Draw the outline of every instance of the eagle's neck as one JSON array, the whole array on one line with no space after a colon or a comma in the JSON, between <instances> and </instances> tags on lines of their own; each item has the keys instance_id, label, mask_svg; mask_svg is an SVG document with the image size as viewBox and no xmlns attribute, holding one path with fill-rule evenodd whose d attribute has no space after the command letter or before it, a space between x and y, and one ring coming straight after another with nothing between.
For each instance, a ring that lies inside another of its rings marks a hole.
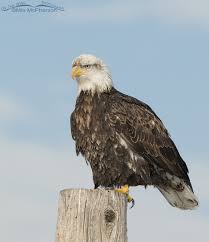
<instances>
[{"instance_id":1,"label":"eagle's neck","mask_svg":"<svg viewBox=\"0 0 209 242\"><path fill-rule=\"evenodd\" d=\"M92 75L79 78L78 83L78 96L82 91L84 92L94 94L96 93L99 94L101 93L110 91L113 86L112 78L109 72L105 71L99 71L101 72L96 72Z\"/></svg>"}]
</instances>

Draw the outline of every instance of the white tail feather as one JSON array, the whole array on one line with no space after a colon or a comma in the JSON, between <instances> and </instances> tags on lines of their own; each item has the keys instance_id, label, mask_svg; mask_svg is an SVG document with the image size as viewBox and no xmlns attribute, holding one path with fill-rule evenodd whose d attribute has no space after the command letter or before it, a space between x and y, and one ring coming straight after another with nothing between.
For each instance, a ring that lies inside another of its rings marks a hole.
<instances>
[{"instance_id":1,"label":"white tail feather","mask_svg":"<svg viewBox=\"0 0 209 242\"><path fill-rule=\"evenodd\" d=\"M184 210L189 209L195 209L198 205L198 200L194 193L193 193L191 189L186 183L182 181L183 189L180 191L170 186L161 185L163 186L156 186L170 204L175 207L177 207Z\"/></svg>"}]
</instances>

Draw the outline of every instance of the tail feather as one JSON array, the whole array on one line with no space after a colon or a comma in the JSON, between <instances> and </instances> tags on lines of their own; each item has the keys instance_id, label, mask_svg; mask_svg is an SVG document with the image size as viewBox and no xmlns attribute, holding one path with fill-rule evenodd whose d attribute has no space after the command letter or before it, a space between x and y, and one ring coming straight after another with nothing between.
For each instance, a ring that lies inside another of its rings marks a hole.
<instances>
[{"instance_id":1,"label":"tail feather","mask_svg":"<svg viewBox=\"0 0 209 242\"><path fill-rule=\"evenodd\" d=\"M197 198L189 186L184 182L181 183L182 187L179 191L178 189L170 186L163 185L157 186L157 187L162 194L166 199L172 206L177 207L184 210L191 209L195 209L198 205L199 203Z\"/></svg>"}]
</instances>

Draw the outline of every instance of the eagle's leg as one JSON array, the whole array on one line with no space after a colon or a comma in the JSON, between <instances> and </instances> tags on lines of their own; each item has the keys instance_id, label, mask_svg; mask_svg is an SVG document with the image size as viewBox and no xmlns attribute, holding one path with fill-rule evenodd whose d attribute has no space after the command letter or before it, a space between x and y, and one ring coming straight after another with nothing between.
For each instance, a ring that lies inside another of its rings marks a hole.
<instances>
[{"instance_id":1,"label":"eagle's leg","mask_svg":"<svg viewBox=\"0 0 209 242\"><path fill-rule=\"evenodd\" d=\"M130 203L132 203L131 207L129 208L131 208L135 205L135 201L134 200L129 194L129 187L126 183L126 185L122 186L119 188L115 189L116 191L127 195L128 201Z\"/></svg>"}]
</instances>

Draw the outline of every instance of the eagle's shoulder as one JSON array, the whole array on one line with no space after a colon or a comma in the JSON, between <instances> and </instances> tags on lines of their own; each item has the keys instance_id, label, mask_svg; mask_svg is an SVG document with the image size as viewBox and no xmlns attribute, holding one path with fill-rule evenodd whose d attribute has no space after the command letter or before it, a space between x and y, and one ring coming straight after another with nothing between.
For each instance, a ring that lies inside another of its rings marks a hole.
<instances>
[{"instance_id":1,"label":"eagle's shoulder","mask_svg":"<svg viewBox=\"0 0 209 242\"><path fill-rule=\"evenodd\" d=\"M139 100L136 98L123 93L119 91L114 88L112 88L112 93L117 100L118 98L124 101L125 102L130 103L143 107L147 110L152 113L156 116L157 116L150 106L143 102L144 101Z\"/></svg>"},{"instance_id":2,"label":"eagle's shoulder","mask_svg":"<svg viewBox=\"0 0 209 242\"><path fill-rule=\"evenodd\" d=\"M169 136L169 134L162 121L161 120L149 105L138 99L120 92L116 89L114 87L111 91L111 98L109 98L109 108L108 110L109 114L122 116L123 114L126 115L127 120L130 120L129 123L131 122L134 126L136 124L138 125L142 128L144 127L147 132L152 130L152 132L161 132L161 135ZM133 122L135 121L135 124Z\"/></svg>"},{"instance_id":3,"label":"eagle's shoulder","mask_svg":"<svg viewBox=\"0 0 209 242\"><path fill-rule=\"evenodd\" d=\"M113 97L115 101L125 102L131 104L132 104L139 107L145 111L150 113L154 115L154 116L160 120L160 119L149 105L142 101L136 98L123 93L114 88L112 88L111 92Z\"/></svg>"}]
</instances>

